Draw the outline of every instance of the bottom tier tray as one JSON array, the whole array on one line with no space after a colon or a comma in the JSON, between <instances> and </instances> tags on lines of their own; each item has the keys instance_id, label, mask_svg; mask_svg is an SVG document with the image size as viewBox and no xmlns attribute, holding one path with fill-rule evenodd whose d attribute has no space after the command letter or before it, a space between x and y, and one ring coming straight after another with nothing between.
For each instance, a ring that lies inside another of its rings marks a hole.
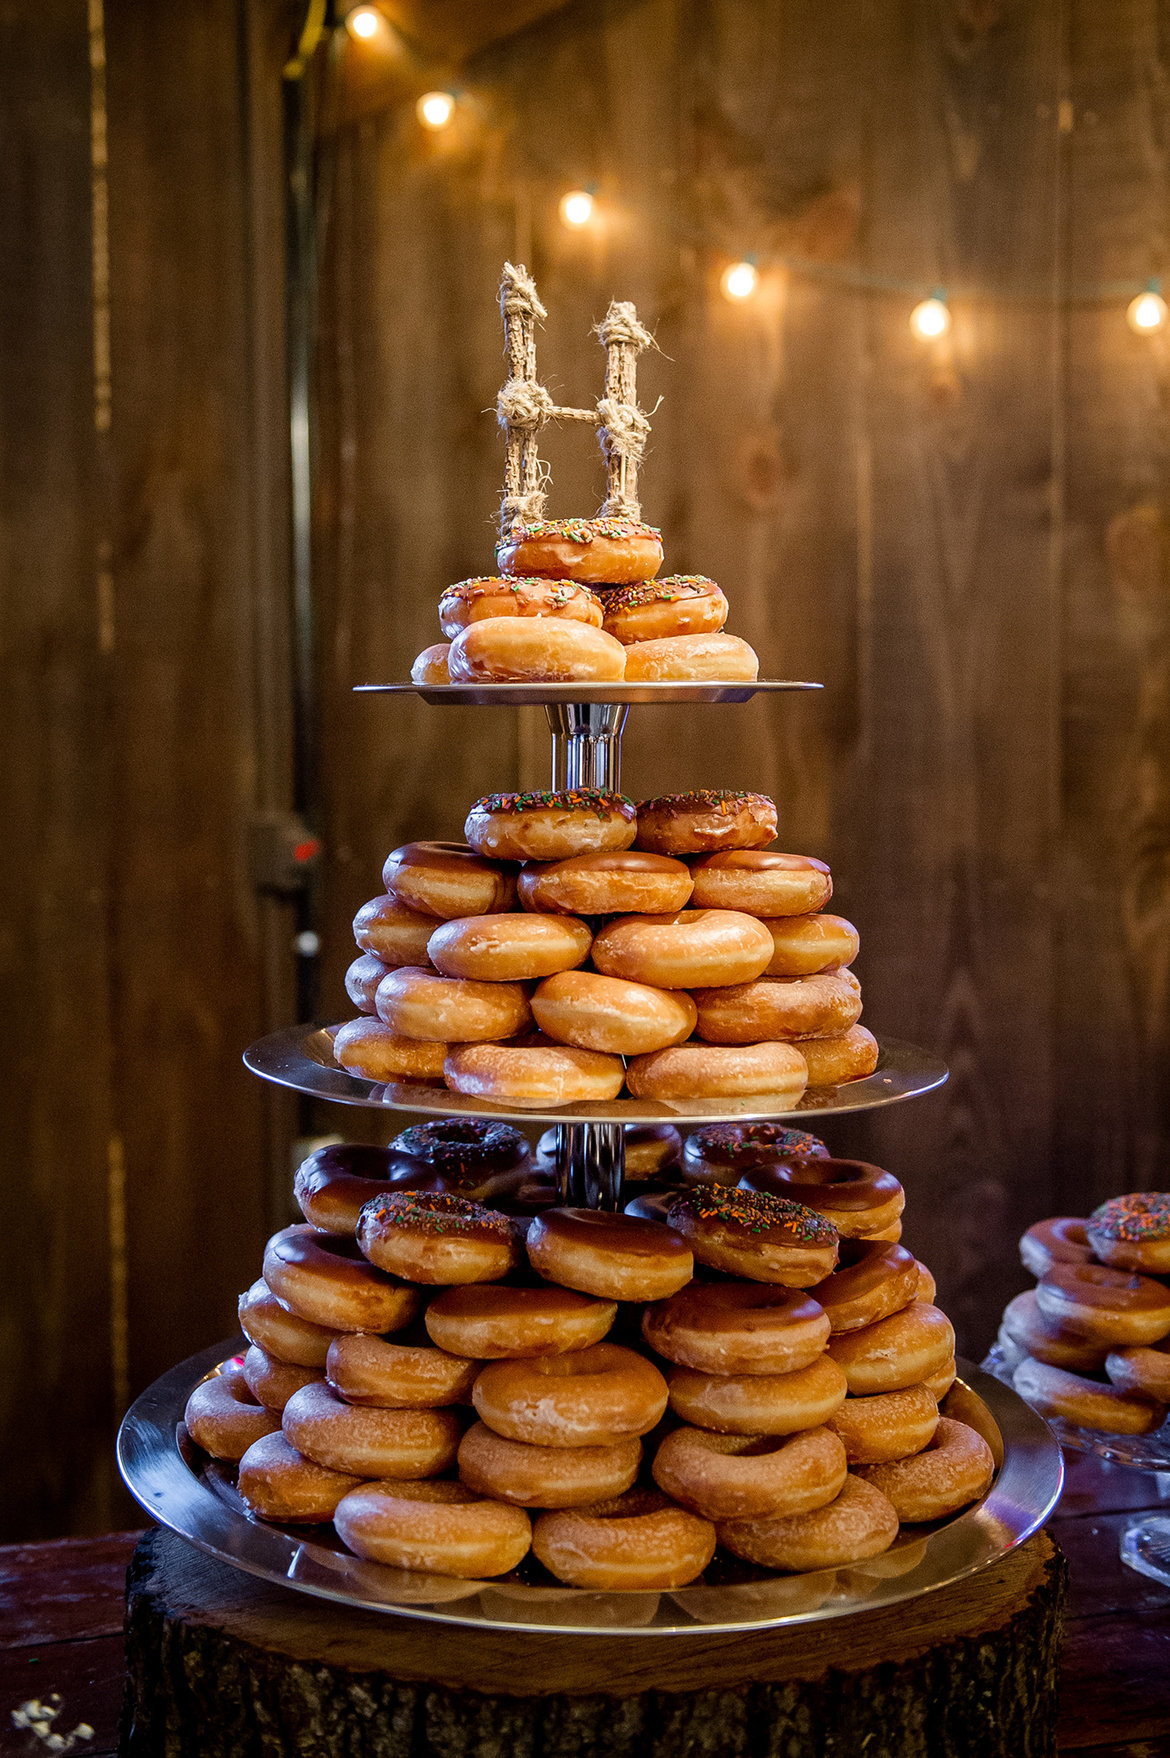
<instances>
[{"instance_id":1,"label":"bottom tier tray","mask_svg":"<svg viewBox=\"0 0 1170 1758\"><path fill-rule=\"evenodd\" d=\"M211 1459L190 1441L181 1419L193 1386L231 1359L232 1345L220 1343L163 1375L136 1401L125 1417L118 1436L118 1465L131 1492L148 1514L199 1549L263 1580L354 1607L446 1623L515 1631L647 1635L731 1632L838 1618L916 1598L993 1564L1038 1530L1059 1500L1063 1478L1060 1449L1047 1425L1008 1386L966 1363L943 1408L983 1432L997 1458L997 1475L983 1501L947 1522L903 1530L891 1551L865 1563L803 1575L767 1575L718 1554L703 1583L664 1593L593 1593L525 1578L527 1563L509 1577L485 1583L404 1572L363 1561L341 1548L330 1527L286 1528L252 1519L235 1490L234 1471Z\"/></svg>"},{"instance_id":2,"label":"bottom tier tray","mask_svg":"<svg viewBox=\"0 0 1170 1758\"><path fill-rule=\"evenodd\" d=\"M921 1095L945 1083L949 1072L939 1057L898 1039L882 1039L877 1070L871 1075L837 1087L810 1089L793 1109L778 1108L775 1097L763 1094L731 1099L655 1101L624 1098L553 1108L531 1108L459 1095L436 1083L377 1083L346 1072L333 1061L333 1033L339 1028L300 1025L274 1033L253 1044L244 1055L245 1065L258 1076L316 1098L357 1106L390 1108L438 1116L489 1116L544 1123L654 1121L697 1126L722 1119L775 1119L866 1110Z\"/></svg>"}]
</instances>

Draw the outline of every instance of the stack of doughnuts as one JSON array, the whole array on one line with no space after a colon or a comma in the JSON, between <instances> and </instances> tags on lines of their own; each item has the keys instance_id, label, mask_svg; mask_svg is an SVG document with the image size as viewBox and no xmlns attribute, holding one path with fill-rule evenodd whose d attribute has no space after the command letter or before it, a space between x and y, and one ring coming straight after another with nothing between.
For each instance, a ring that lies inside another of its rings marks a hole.
<instances>
[{"instance_id":1,"label":"stack of doughnuts","mask_svg":"<svg viewBox=\"0 0 1170 1758\"><path fill-rule=\"evenodd\" d=\"M999 1352L1017 1390L1042 1415L1062 1418L1085 1429L1141 1436L1161 1427L1170 1405L1170 1192L1144 1192L1117 1197L1102 1204L1087 1220L1058 1216L1029 1227L1020 1240L1021 1260L1037 1279L1036 1287L1015 1297L1005 1309L999 1335Z\"/></svg>"},{"instance_id":2,"label":"stack of doughnuts","mask_svg":"<svg viewBox=\"0 0 1170 1758\"><path fill-rule=\"evenodd\" d=\"M743 681L758 677L758 656L743 639L723 633L729 605L717 583L703 576L657 577L664 557L659 530L628 518L546 521L516 529L497 548L497 576L469 578L447 588L439 600L439 623L446 640L427 647L415 660L411 674L415 683L577 681Z\"/></svg>"},{"instance_id":3,"label":"stack of doughnuts","mask_svg":"<svg viewBox=\"0 0 1170 1758\"><path fill-rule=\"evenodd\" d=\"M550 1200L552 1175L510 1125L450 1119L406 1130L386 1148L339 1144L320 1149L299 1167L293 1189L305 1219L269 1240L261 1277L239 1300L248 1352L194 1389L185 1422L195 1443L238 1469L238 1491L253 1517L294 1525L329 1521L356 1555L400 1568L479 1581L509 1574L531 1553L555 1581L586 1589L670 1590L698 1580L719 1547L766 1570L800 1571L855 1563L888 1549L901 1525L946 1517L985 1492L994 1469L985 1443L966 1426L939 1415L937 1402L953 1376L937 1345L954 1346L948 1325L922 1298L925 1271L890 1235L901 1208L901 1187L886 1173L813 1150L744 1167L740 1188L703 1179L674 1189L664 1220L562 1207ZM679 1147L659 1132L644 1145L647 1179L680 1177Z\"/></svg>"},{"instance_id":4,"label":"stack of doughnuts","mask_svg":"<svg viewBox=\"0 0 1170 1758\"><path fill-rule=\"evenodd\" d=\"M442 1080L454 1092L531 1108L630 1096L663 1102L769 1094L785 1108L797 1105L807 1086L826 1088L873 1073L879 1055L876 1040L860 1023L861 988L850 967L860 941L849 921L823 911L833 892L829 868L818 859L774 851L776 807L761 794L708 790L636 803L619 794L574 790L486 795L467 814L464 843L416 842L392 851L383 868L384 894L364 904L353 921L359 954L346 975L347 993L363 1015L337 1029L333 1053L342 1066L375 1081Z\"/></svg>"}]
</instances>

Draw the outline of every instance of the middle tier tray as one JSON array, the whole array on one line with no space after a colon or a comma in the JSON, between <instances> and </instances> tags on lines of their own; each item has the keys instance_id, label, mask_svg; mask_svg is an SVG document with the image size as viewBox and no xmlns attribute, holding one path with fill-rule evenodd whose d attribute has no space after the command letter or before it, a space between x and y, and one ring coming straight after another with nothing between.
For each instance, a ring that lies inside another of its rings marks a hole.
<instances>
[{"instance_id":1,"label":"middle tier tray","mask_svg":"<svg viewBox=\"0 0 1170 1758\"><path fill-rule=\"evenodd\" d=\"M809 1089L796 1107L786 1108L767 1094L725 1099L695 1099L666 1102L623 1098L559 1107L526 1107L460 1095L438 1085L422 1083L378 1083L347 1073L332 1060L332 1034L339 1028L301 1025L270 1034L245 1051L244 1064L259 1077L318 1099L355 1106L405 1111L434 1116L475 1116L550 1123L630 1123L651 1121L698 1126L719 1119L749 1120L793 1118L870 1110L924 1094L942 1085L948 1077L947 1065L939 1057L898 1039L882 1039L877 1069L872 1075L835 1088Z\"/></svg>"}]
</instances>

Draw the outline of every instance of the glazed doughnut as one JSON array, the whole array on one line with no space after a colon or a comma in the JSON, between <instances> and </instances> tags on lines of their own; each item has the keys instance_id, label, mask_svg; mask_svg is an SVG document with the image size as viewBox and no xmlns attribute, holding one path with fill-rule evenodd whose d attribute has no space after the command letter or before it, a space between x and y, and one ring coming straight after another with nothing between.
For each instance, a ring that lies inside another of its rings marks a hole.
<instances>
[{"instance_id":1,"label":"glazed doughnut","mask_svg":"<svg viewBox=\"0 0 1170 1758\"><path fill-rule=\"evenodd\" d=\"M859 952L860 940L856 928L844 918L830 914L785 914L767 919L765 923L773 937L773 959L764 974L769 977L813 975L851 965Z\"/></svg>"},{"instance_id":2,"label":"glazed doughnut","mask_svg":"<svg viewBox=\"0 0 1170 1758\"><path fill-rule=\"evenodd\" d=\"M684 1146L683 1175L692 1181L736 1184L745 1168L827 1156L830 1152L824 1142L809 1133L770 1122L745 1123L725 1123L706 1126L688 1137Z\"/></svg>"},{"instance_id":3,"label":"glazed doughnut","mask_svg":"<svg viewBox=\"0 0 1170 1758\"><path fill-rule=\"evenodd\" d=\"M453 1355L426 1342L409 1342L363 1334L340 1336L331 1344L326 1363L326 1378L335 1391L349 1404L382 1408L425 1409L468 1403L479 1364L467 1358Z\"/></svg>"},{"instance_id":4,"label":"glazed doughnut","mask_svg":"<svg viewBox=\"0 0 1170 1758\"><path fill-rule=\"evenodd\" d=\"M803 1039L799 1044L809 1072L809 1086L817 1088L833 1087L868 1076L876 1070L880 1054L877 1040L867 1028L855 1023L847 1032L838 1036Z\"/></svg>"},{"instance_id":5,"label":"glazed doughnut","mask_svg":"<svg viewBox=\"0 0 1170 1758\"><path fill-rule=\"evenodd\" d=\"M496 1361L483 1367L474 1385L473 1400L477 1413L492 1431L514 1441L549 1447L612 1446L647 1433L659 1422L667 1406L667 1385L658 1369L634 1350L602 1342L587 1349L526 1360Z\"/></svg>"},{"instance_id":6,"label":"glazed doughnut","mask_svg":"<svg viewBox=\"0 0 1170 1758\"><path fill-rule=\"evenodd\" d=\"M759 675L759 659L753 648L739 637L720 632L685 634L666 639L640 641L626 648L625 679L636 682L699 681L754 681Z\"/></svg>"},{"instance_id":7,"label":"glazed doughnut","mask_svg":"<svg viewBox=\"0 0 1170 1758\"><path fill-rule=\"evenodd\" d=\"M673 1363L705 1375L780 1375L798 1372L812 1365L822 1355L829 1336L828 1319L819 1304L804 1294L773 1285L732 1282L695 1282L670 1299L648 1306L642 1316L642 1333L649 1347Z\"/></svg>"},{"instance_id":8,"label":"glazed doughnut","mask_svg":"<svg viewBox=\"0 0 1170 1758\"><path fill-rule=\"evenodd\" d=\"M920 1295L919 1265L913 1254L895 1242L853 1238L841 1241L837 1270L812 1288L812 1296L825 1308L834 1334L862 1329L901 1310Z\"/></svg>"},{"instance_id":9,"label":"glazed doughnut","mask_svg":"<svg viewBox=\"0 0 1170 1758\"><path fill-rule=\"evenodd\" d=\"M698 1263L758 1282L800 1288L823 1282L838 1260L838 1235L831 1223L811 1209L779 1196L712 1185L696 1187L679 1196L669 1211L669 1224L688 1242Z\"/></svg>"},{"instance_id":10,"label":"glazed doughnut","mask_svg":"<svg viewBox=\"0 0 1170 1758\"><path fill-rule=\"evenodd\" d=\"M844 1402L847 1388L846 1374L825 1354L803 1369L788 1373L740 1375L706 1374L675 1366L668 1376L670 1409L685 1422L715 1433L752 1436L789 1434L822 1426Z\"/></svg>"},{"instance_id":11,"label":"glazed doughnut","mask_svg":"<svg viewBox=\"0 0 1170 1758\"><path fill-rule=\"evenodd\" d=\"M411 666L410 677L412 682L422 685L446 685L450 683L448 663L449 642L438 642L427 646L416 657Z\"/></svg>"},{"instance_id":12,"label":"glazed doughnut","mask_svg":"<svg viewBox=\"0 0 1170 1758\"><path fill-rule=\"evenodd\" d=\"M677 1129L669 1124L645 1123L623 1125L624 1174L627 1179L635 1181L661 1177L672 1173L681 1160L682 1140ZM542 1137L537 1152L544 1148L546 1137Z\"/></svg>"},{"instance_id":13,"label":"glazed doughnut","mask_svg":"<svg viewBox=\"0 0 1170 1758\"><path fill-rule=\"evenodd\" d=\"M716 988L705 988L695 997L698 1011L697 1036L711 1043L744 1044L765 1041L792 1041L841 1035L857 1022L862 1006L859 996L834 972L800 978L762 979Z\"/></svg>"},{"instance_id":14,"label":"glazed doughnut","mask_svg":"<svg viewBox=\"0 0 1170 1758\"><path fill-rule=\"evenodd\" d=\"M523 1510L480 1498L458 1483L424 1480L392 1483L373 1482L356 1487L339 1502L334 1515L335 1529L349 1549L362 1558L403 1569L475 1580L505 1574L517 1566L531 1547L531 1523Z\"/></svg>"},{"instance_id":15,"label":"glazed doughnut","mask_svg":"<svg viewBox=\"0 0 1170 1758\"><path fill-rule=\"evenodd\" d=\"M851 1395L858 1398L898 1391L924 1383L933 1376L949 1372L955 1354L955 1333L950 1320L935 1306L916 1299L899 1311L860 1329L831 1336L828 1347L829 1356L843 1371Z\"/></svg>"},{"instance_id":16,"label":"glazed doughnut","mask_svg":"<svg viewBox=\"0 0 1170 1758\"><path fill-rule=\"evenodd\" d=\"M1111 1383L1103 1383L1027 1358L1013 1372L1013 1384L1022 1397L1041 1414L1047 1417L1061 1417L1081 1427L1112 1433L1143 1434L1158 1429L1166 1416L1167 1404L1132 1394Z\"/></svg>"},{"instance_id":17,"label":"glazed doughnut","mask_svg":"<svg viewBox=\"0 0 1170 1758\"><path fill-rule=\"evenodd\" d=\"M940 1406L943 1399L955 1384L957 1377L957 1361L953 1354L943 1367L924 1378L922 1384Z\"/></svg>"},{"instance_id":18,"label":"glazed doughnut","mask_svg":"<svg viewBox=\"0 0 1170 1758\"><path fill-rule=\"evenodd\" d=\"M545 1280L604 1299L645 1302L669 1297L687 1284L693 1276L692 1250L671 1227L629 1216L579 1208L552 1208L537 1216L527 1232L527 1255L532 1266Z\"/></svg>"},{"instance_id":19,"label":"glazed doughnut","mask_svg":"<svg viewBox=\"0 0 1170 1758\"><path fill-rule=\"evenodd\" d=\"M388 856L381 872L385 890L395 902L415 913L443 920L473 915L507 912L515 903L515 881L510 871L480 856L465 843L424 840L401 846ZM406 923L394 928L405 936Z\"/></svg>"},{"instance_id":20,"label":"glazed doughnut","mask_svg":"<svg viewBox=\"0 0 1170 1758\"><path fill-rule=\"evenodd\" d=\"M845 1448L833 1433L824 1426L793 1435L761 1436L711 1433L685 1425L670 1432L659 1447L651 1471L657 1485L687 1510L712 1520L747 1518L776 1514L799 1515L827 1505L839 1494L846 1477Z\"/></svg>"},{"instance_id":21,"label":"glazed doughnut","mask_svg":"<svg viewBox=\"0 0 1170 1758\"><path fill-rule=\"evenodd\" d=\"M587 960L593 936L587 924L569 915L544 915L516 912L453 919L436 928L428 944L430 962L445 977L492 982L537 980L575 969Z\"/></svg>"},{"instance_id":22,"label":"glazed doughnut","mask_svg":"<svg viewBox=\"0 0 1170 1758\"><path fill-rule=\"evenodd\" d=\"M599 1344L611 1328L618 1309L614 1301L597 1299L559 1287L479 1284L449 1289L434 1299L425 1312L426 1330L435 1344L449 1353L477 1360L514 1359L559 1354Z\"/></svg>"},{"instance_id":23,"label":"glazed doughnut","mask_svg":"<svg viewBox=\"0 0 1170 1758\"><path fill-rule=\"evenodd\" d=\"M1084 1264L1093 1261L1093 1254L1087 1240L1086 1221L1071 1217L1058 1217L1033 1224L1022 1236L1019 1243L1020 1258L1025 1267L1039 1279L1058 1263Z\"/></svg>"},{"instance_id":24,"label":"glazed doughnut","mask_svg":"<svg viewBox=\"0 0 1170 1758\"><path fill-rule=\"evenodd\" d=\"M758 849L775 839L777 822L775 805L768 797L758 793L729 790L700 790L685 794L667 795L639 802L636 847L649 852L672 856L708 853L712 851Z\"/></svg>"},{"instance_id":25,"label":"glazed doughnut","mask_svg":"<svg viewBox=\"0 0 1170 1758\"><path fill-rule=\"evenodd\" d=\"M531 574L590 583L621 585L649 580L657 574L663 554L660 530L640 521L623 517L599 517L592 519L545 520L516 526L496 547L497 564L505 575Z\"/></svg>"},{"instance_id":26,"label":"glazed doughnut","mask_svg":"<svg viewBox=\"0 0 1170 1758\"><path fill-rule=\"evenodd\" d=\"M364 953L352 962L345 973L344 984L349 999L365 1014L375 1014L374 994L381 979L387 974L388 968L375 954Z\"/></svg>"},{"instance_id":27,"label":"glazed doughnut","mask_svg":"<svg viewBox=\"0 0 1170 1758\"><path fill-rule=\"evenodd\" d=\"M267 1409L276 1413L281 1412L294 1393L323 1378L319 1370L279 1361L254 1343L247 1351L243 1359L242 1372L252 1397Z\"/></svg>"},{"instance_id":28,"label":"glazed doughnut","mask_svg":"<svg viewBox=\"0 0 1170 1758\"><path fill-rule=\"evenodd\" d=\"M597 628L602 627L603 611L601 602L587 587L567 580L551 580L538 576L472 578L448 587L441 596L438 605L439 622L444 635L451 641L471 623L489 618L512 617L558 617L581 622Z\"/></svg>"},{"instance_id":29,"label":"glazed doughnut","mask_svg":"<svg viewBox=\"0 0 1170 1758\"><path fill-rule=\"evenodd\" d=\"M318 1149L301 1162L294 1175L294 1197L304 1217L316 1230L353 1239L361 1209L370 1201L390 1189L394 1175L408 1169L409 1161L399 1153L367 1144L334 1143Z\"/></svg>"},{"instance_id":30,"label":"glazed doughnut","mask_svg":"<svg viewBox=\"0 0 1170 1758\"><path fill-rule=\"evenodd\" d=\"M1005 1309L1001 1323L1001 1334L1024 1353L1047 1365L1075 1372L1094 1372L1104 1364L1108 1345L1093 1341L1061 1321L1050 1319L1041 1311L1034 1291L1029 1290L1014 1298Z\"/></svg>"},{"instance_id":31,"label":"glazed doughnut","mask_svg":"<svg viewBox=\"0 0 1170 1758\"><path fill-rule=\"evenodd\" d=\"M860 1468L858 1476L878 1489L889 1500L901 1522L918 1523L947 1517L985 1494L994 1476L994 1460L987 1442L968 1425L942 1416L931 1439L916 1456Z\"/></svg>"},{"instance_id":32,"label":"glazed doughnut","mask_svg":"<svg viewBox=\"0 0 1170 1758\"><path fill-rule=\"evenodd\" d=\"M588 788L495 794L483 797L472 806L464 826L468 842L480 852L499 858L552 862L591 854L621 852L628 849L636 832L636 807L625 795Z\"/></svg>"},{"instance_id":33,"label":"glazed doughnut","mask_svg":"<svg viewBox=\"0 0 1170 1758\"><path fill-rule=\"evenodd\" d=\"M842 1441L850 1464L877 1464L905 1458L922 1450L933 1436L939 1419L937 1399L921 1384L898 1390L858 1397L849 1395L827 1425Z\"/></svg>"},{"instance_id":34,"label":"glazed doughnut","mask_svg":"<svg viewBox=\"0 0 1170 1758\"><path fill-rule=\"evenodd\" d=\"M704 576L667 576L600 592L605 629L626 645L687 635L716 632L722 629L727 619L729 609L726 597L714 581Z\"/></svg>"},{"instance_id":35,"label":"glazed doughnut","mask_svg":"<svg viewBox=\"0 0 1170 1758\"><path fill-rule=\"evenodd\" d=\"M371 1081L387 1083L441 1079L448 1048L447 1043L429 1042L401 1036L379 1020L364 1017L344 1023L333 1034L333 1057L340 1066Z\"/></svg>"},{"instance_id":36,"label":"glazed doughnut","mask_svg":"<svg viewBox=\"0 0 1170 1758\"><path fill-rule=\"evenodd\" d=\"M524 910L592 916L633 913L668 914L684 908L692 892L690 869L673 858L628 849L575 856L563 861L530 864L521 870L517 884L519 900Z\"/></svg>"},{"instance_id":37,"label":"glazed doughnut","mask_svg":"<svg viewBox=\"0 0 1170 1758\"><path fill-rule=\"evenodd\" d=\"M481 1421L473 1425L463 1437L458 1449L459 1477L471 1489L513 1505L542 1508L575 1507L622 1493L630 1488L637 1475L642 1453L641 1441L633 1436L611 1445L539 1446L503 1438Z\"/></svg>"},{"instance_id":38,"label":"glazed doughnut","mask_svg":"<svg viewBox=\"0 0 1170 1758\"><path fill-rule=\"evenodd\" d=\"M765 1043L748 1046L715 1046L693 1041L635 1058L626 1067L626 1081L633 1097L666 1101L763 1095L776 1098L778 1110L792 1109L799 1103L807 1084L807 1066L798 1048L791 1044Z\"/></svg>"},{"instance_id":39,"label":"glazed doughnut","mask_svg":"<svg viewBox=\"0 0 1170 1758\"><path fill-rule=\"evenodd\" d=\"M399 1036L429 1042L482 1042L510 1037L522 1031L532 1022L527 993L519 983L474 981L440 976L434 971L417 967L406 967L389 972L379 986L375 999L380 1020Z\"/></svg>"},{"instance_id":40,"label":"glazed doughnut","mask_svg":"<svg viewBox=\"0 0 1170 1758\"><path fill-rule=\"evenodd\" d=\"M349 1405L323 1380L298 1391L283 1408L282 1425L286 1440L307 1458L334 1471L354 1472L363 1477L423 1478L439 1474L454 1462L462 1426L458 1417L449 1410L392 1409Z\"/></svg>"},{"instance_id":41,"label":"glazed doughnut","mask_svg":"<svg viewBox=\"0 0 1170 1758\"><path fill-rule=\"evenodd\" d=\"M670 990L576 969L545 979L532 996L531 1009L538 1025L553 1040L585 1049L620 1055L639 1055L677 1044L691 1037L698 1015L695 1001L684 990Z\"/></svg>"},{"instance_id":42,"label":"glazed doughnut","mask_svg":"<svg viewBox=\"0 0 1170 1758\"><path fill-rule=\"evenodd\" d=\"M443 1076L450 1090L479 1098L504 1100L520 1108L544 1108L594 1100L608 1100L618 1097L626 1073L619 1057L557 1044L540 1033L533 1033L519 1043L460 1044L451 1048L444 1063Z\"/></svg>"},{"instance_id":43,"label":"glazed doughnut","mask_svg":"<svg viewBox=\"0 0 1170 1758\"><path fill-rule=\"evenodd\" d=\"M1145 1344L1155 1342L1170 1333L1170 1289L1148 1277L1096 1264L1065 1264L1056 1264L1037 1285L1036 1295L1042 1314L1105 1344Z\"/></svg>"},{"instance_id":44,"label":"glazed doughnut","mask_svg":"<svg viewBox=\"0 0 1170 1758\"><path fill-rule=\"evenodd\" d=\"M522 1260L522 1247L506 1215L453 1193L394 1191L371 1201L362 1209L357 1228L357 1242L364 1255L379 1268L417 1284L447 1286L499 1280Z\"/></svg>"},{"instance_id":45,"label":"glazed doughnut","mask_svg":"<svg viewBox=\"0 0 1170 1758\"><path fill-rule=\"evenodd\" d=\"M547 617L495 617L471 623L453 641L447 658L451 682L619 681L624 677L627 649L612 636L583 622Z\"/></svg>"},{"instance_id":46,"label":"glazed doughnut","mask_svg":"<svg viewBox=\"0 0 1170 1758\"><path fill-rule=\"evenodd\" d=\"M759 976L770 954L771 939L760 922L742 913L723 910L686 910L664 914L636 914L614 918L602 927L593 941L592 960L602 974L665 989L695 989L745 983Z\"/></svg>"},{"instance_id":47,"label":"glazed doughnut","mask_svg":"<svg viewBox=\"0 0 1170 1758\"><path fill-rule=\"evenodd\" d=\"M827 1156L752 1166L740 1178L740 1188L769 1192L785 1196L817 1211L831 1221L841 1238L873 1237L898 1221L906 1204L903 1188L892 1174L862 1161L832 1158Z\"/></svg>"},{"instance_id":48,"label":"glazed doughnut","mask_svg":"<svg viewBox=\"0 0 1170 1758\"><path fill-rule=\"evenodd\" d=\"M342 1496L362 1483L361 1476L321 1466L299 1453L279 1430L256 1441L240 1460L237 1488L242 1500L255 1516L283 1523L316 1523L330 1520Z\"/></svg>"},{"instance_id":49,"label":"glazed doughnut","mask_svg":"<svg viewBox=\"0 0 1170 1758\"><path fill-rule=\"evenodd\" d=\"M265 1249L262 1272L265 1283L278 1300L294 1314L337 1331L372 1331L378 1333L402 1329L417 1314L421 1298L418 1292L379 1271L361 1255L354 1241L323 1235L307 1224L287 1227L270 1238Z\"/></svg>"},{"instance_id":50,"label":"glazed doughnut","mask_svg":"<svg viewBox=\"0 0 1170 1758\"><path fill-rule=\"evenodd\" d=\"M263 1437L280 1431L279 1417L255 1401L242 1372L232 1366L199 1382L190 1395L184 1411L184 1424L191 1438L214 1458L231 1462L240 1460L251 1446Z\"/></svg>"},{"instance_id":51,"label":"glazed doughnut","mask_svg":"<svg viewBox=\"0 0 1170 1758\"><path fill-rule=\"evenodd\" d=\"M711 1561L717 1541L714 1526L672 1504L667 1498L649 1490L637 1490L607 1501L569 1511L544 1513L537 1518L533 1535L533 1551L551 1574L573 1586L606 1592L679 1588L696 1579Z\"/></svg>"},{"instance_id":52,"label":"glazed doughnut","mask_svg":"<svg viewBox=\"0 0 1170 1758\"><path fill-rule=\"evenodd\" d=\"M353 920L354 937L358 947L380 959L387 969L427 964L427 942L435 928L435 916L408 907L389 895L382 895L367 902L358 911Z\"/></svg>"},{"instance_id":53,"label":"glazed doughnut","mask_svg":"<svg viewBox=\"0 0 1170 1758\"><path fill-rule=\"evenodd\" d=\"M898 1516L886 1497L873 1485L849 1473L838 1497L825 1507L804 1515L763 1517L719 1523L718 1540L734 1554L761 1566L798 1572L836 1567L881 1554L893 1543L898 1531Z\"/></svg>"},{"instance_id":54,"label":"glazed doughnut","mask_svg":"<svg viewBox=\"0 0 1170 1758\"><path fill-rule=\"evenodd\" d=\"M329 1328L312 1323L288 1311L276 1300L262 1279L258 1279L239 1299L238 1307L240 1327L249 1340L283 1361L306 1367L324 1369L329 1346L339 1333Z\"/></svg>"},{"instance_id":55,"label":"glazed doughnut","mask_svg":"<svg viewBox=\"0 0 1170 1758\"><path fill-rule=\"evenodd\" d=\"M1164 1340L1154 1346L1129 1346L1110 1352L1105 1361L1105 1370L1111 1382L1121 1390L1166 1404L1170 1404L1170 1342Z\"/></svg>"},{"instance_id":56,"label":"glazed doughnut","mask_svg":"<svg viewBox=\"0 0 1170 1758\"><path fill-rule=\"evenodd\" d=\"M917 1282L914 1298L932 1305L937 1298L937 1287L935 1277L920 1260L916 1260Z\"/></svg>"},{"instance_id":57,"label":"glazed doughnut","mask_svg":"<svg viewBox=\"0 0 1170 1758\"><path fill-rule=\"evenodd\" d=\"M1096 1209L1086 1224L1086 1236L1089 1247L1098 1260L1113 1267L1159 1275L1170 1274L1170 1192L1143 1192L1111 1199Z\"/></svg>"},{"instance_id":58,"label":"glazed doughnut","mask_svg":"<svg viewBox=\"0 0 1170 1758\"><path fill-rule=\"evenodd\" d=\"M751 844L744 846L731 845L690 863L694 885L693 899L706 899L705 907L736 909L763 919L772 940L772 961L776 959L777 937L786 930L785 918L803 917L820 909L832 896L832 878L827 864L813 858L770 850ZM839 918L812 916L811 921L835 921ZM843 938L838 935L836 945L843 949ZM771 841L771 836L757 840Z\"/></svg>"}]
</instances>

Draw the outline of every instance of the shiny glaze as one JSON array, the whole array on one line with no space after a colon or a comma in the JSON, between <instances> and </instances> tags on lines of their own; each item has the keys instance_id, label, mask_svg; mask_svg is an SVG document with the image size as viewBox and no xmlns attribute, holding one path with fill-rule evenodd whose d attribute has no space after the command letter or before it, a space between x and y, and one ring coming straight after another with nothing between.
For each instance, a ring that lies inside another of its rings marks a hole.
<instances>
[{"instance_id":1,"label":"shiny glaze","mask_svg":"<svg viewBox=\"0 0 1170 1758\"><path fill-rule=\"evenodd\" d=\"M1073 1217L1056 1217L1033 1224L1020 1238L1019 1249L1022 1262L1037 1277L1044 1276L1055 1264L1066 1263L1078 1264L1092 1262L1093 1254L1087 1238L1085 1220Z\"/></svg>"},{"instance_id":2,"label":"shiny glaze","mask_svg":"<svg viewBox=\"0 0 1170 1758\"><path fill-rule=\"evenodd\" d=\"M294 1196L305 1217L313 1226L326 1233L352 1234L360 1211L366 1202L389 1189L393 1179L409 1166L404 1157L392 1150L364 1144L331 1144L314 1152L300 1164L294 1176Z\"/></svg>"},{"instance_id":3,"label":"shiny glaze","mask_svg":"<svg viewBox=\"0 0 1170 1758\"><path fill-rule=\"evenodd\" d=\"M841 1212L860 1212L884 1207L903 1193L900 1182L889 1172L865 1162L823 1157L749 1168L740 1180L740 1187L785 1195L823 1213Z\"/></svg>"},{"instance_id":4,"label":"shiny glaze","mask_svg":"<svg viewBox=\"0 0 1170 1758\"><path fill-rule=\"evenodd\" d=\"M534 1221L528 1235L529 1252L546 1244L637 1258L677 1260L691 1259L690 1249L682 1237L668 1225L626 1214L615 1214L585 1209L557 1207L544 1211Z\"/></svg>"}]
</instances>

